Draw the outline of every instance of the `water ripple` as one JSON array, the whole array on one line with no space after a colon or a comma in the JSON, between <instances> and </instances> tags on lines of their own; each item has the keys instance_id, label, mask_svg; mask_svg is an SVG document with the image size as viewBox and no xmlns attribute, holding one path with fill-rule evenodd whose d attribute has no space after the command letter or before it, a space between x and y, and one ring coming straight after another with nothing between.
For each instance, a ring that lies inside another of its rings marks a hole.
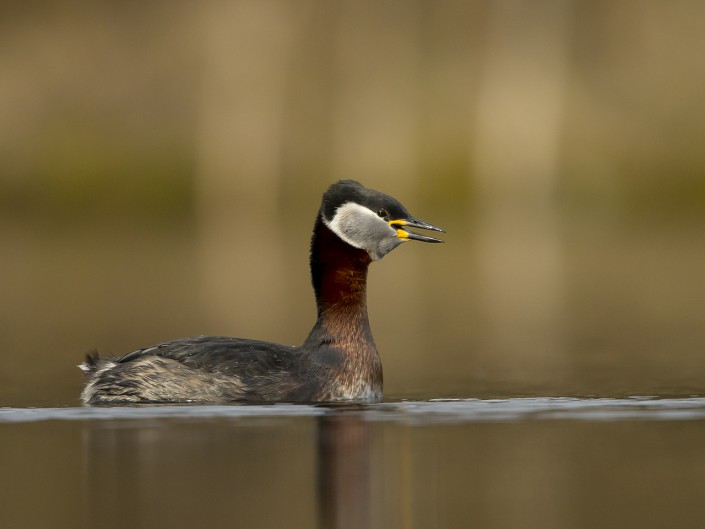
<instances>
[{"instance_id":1,"label":"water ripple","mask_svg":"<svg viewBox=\"0 0 705 529\"><path fill-rule=\"evenodd\" d=\"M357 414L366 420L378 422L401 422L420 425L446 423L509 422L544 420L616 421L635 420L656 421L705 420L705 397L674 399L647 397L617 398L590 398L542 397L537 398L481 399L436 399L425 401L410 401L392 402L370 405L308 405L286 404L260 405L167 405L145 406L40 408L0 408L0 423L20 423L46 421L82 421L178 419L189 420L294 417L312 417L327 414Z\"/></svg>"}]
</instances>

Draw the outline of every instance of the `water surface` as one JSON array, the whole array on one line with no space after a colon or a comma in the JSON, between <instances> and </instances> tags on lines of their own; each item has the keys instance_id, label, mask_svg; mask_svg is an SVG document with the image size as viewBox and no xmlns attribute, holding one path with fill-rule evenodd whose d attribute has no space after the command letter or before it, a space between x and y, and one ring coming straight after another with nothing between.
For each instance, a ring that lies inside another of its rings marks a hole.
<instances>
[{"instance_id":1,"label":"water surface","mask_svg":"<svg viewBox=\"0 0 705 529\"><path fill-rule=\"evenodd\" d=\"M671 399L635 398L534 398L404 401L365 406L264 405L260 406L156 406L100 408L0 408L0 449L4 457L0 489L5 505L0 514L1 527L240 527L431 528L702 527L705 520L705 455L705 397Z\"/></svg>"}]
</instances>

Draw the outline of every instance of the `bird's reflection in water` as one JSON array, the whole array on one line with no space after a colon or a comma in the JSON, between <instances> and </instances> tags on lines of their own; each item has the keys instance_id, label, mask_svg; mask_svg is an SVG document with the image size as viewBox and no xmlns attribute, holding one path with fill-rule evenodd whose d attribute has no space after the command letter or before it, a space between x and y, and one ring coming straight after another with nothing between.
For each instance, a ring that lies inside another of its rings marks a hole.
<instances>
[{"instance_id":1,"label":"bird's reflection in water","mask_svg":"<svg viewBox=\"0 0 705 529\"><path fill-rule=\"evenodd\" d=\"M320 528L325 529L348 529L369 527L371 523L371 443L369 424L359 412L362 408L352 408L346 406L319 417L318 422L317 456L318 464L318 491Z\"/></svg>"}]
</instances>

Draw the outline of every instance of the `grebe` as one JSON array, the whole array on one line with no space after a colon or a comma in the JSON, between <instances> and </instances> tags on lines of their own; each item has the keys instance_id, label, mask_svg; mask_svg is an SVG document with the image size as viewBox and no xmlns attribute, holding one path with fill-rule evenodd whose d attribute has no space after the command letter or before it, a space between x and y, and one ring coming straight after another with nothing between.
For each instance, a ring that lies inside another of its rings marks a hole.
<instances>
[{"instance_id":1,"label":"grebe","mask_svg":"<svg viewBox=\"0 0 705 529\"><path fill-rule=\"evenodd\" d=\"M443 232L440 228L415 218L394 197L366 188L354 180L342 180L330 186L325 193L314 225L310 254L311 277L317 304L317 321L304 343L298 347L247 339L207 336L184 338L138 350L116 359L101 359L97 354L87 355L85 362L79 366L89 377L81 396L85 404L218 402L237 401L262 402L381 401L383 393L383 378L381 361L370 330L366 304L366 282L369 263L380 259L403 242L410 240L438 243L444 241L412 232L407 228L418 228Z\"/></svg>"}]
</instances>

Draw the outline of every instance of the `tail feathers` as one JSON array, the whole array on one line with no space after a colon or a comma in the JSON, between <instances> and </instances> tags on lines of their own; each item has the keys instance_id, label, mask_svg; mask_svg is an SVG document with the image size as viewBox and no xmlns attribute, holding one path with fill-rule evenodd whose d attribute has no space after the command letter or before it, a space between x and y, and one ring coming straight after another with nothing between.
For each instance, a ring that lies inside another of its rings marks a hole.
<instances>
[{"instance_id":1,"label":"tail feathers","mask_svg":"<svg viewBox=\"0 0 705 529\"><path fill-rule=\"evenodd\" d=\"M86 354L85 361L78 366L86 375L90 376L95 374L99 369L103 368L108 361L100 358L98 352L94 350Z\"/></svg>"}]
</instances>

